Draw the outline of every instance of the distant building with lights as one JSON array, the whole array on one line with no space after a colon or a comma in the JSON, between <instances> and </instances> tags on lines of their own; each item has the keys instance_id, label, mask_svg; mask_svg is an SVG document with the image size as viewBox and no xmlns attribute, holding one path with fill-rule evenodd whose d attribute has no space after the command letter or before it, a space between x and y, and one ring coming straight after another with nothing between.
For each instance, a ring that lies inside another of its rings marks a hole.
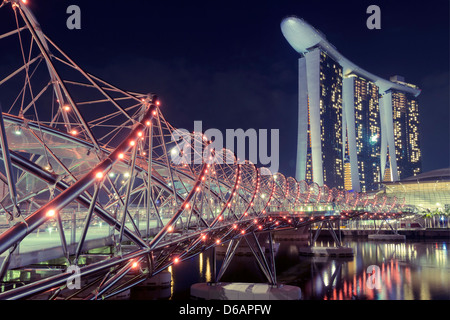
<instances>
[{"instance_id":1,"label":"distant building with lights","mask_svg":"<svg viewBox=\"0 0 450 320\"><path fill-rule=\"evenodd\" d=\"M419 114L417 97L411 93L399 90L392 89L385 93L383 99L387 99L388 107L392 107L394 141L397 166L397 177L394 178L394 182L421 173L421 152L419 144ZM404 83L404 79L397 76L391 77L391 81L400 83Z\"/></svg>"},{"instance_id":2,"label":"distant building with lights","mask_svg":"<svg viewBox=\"0 0 450 320\"><path fill-rule=\"evenodd\" d=\"M324 35L303 20L296 17L288 17L281 22L282 33L293 48L300 53L298 72L299 76L298 89L298 133L296 179L348 190L367 191L378 189L380 181L395 181L419 174L421 170L421 154L419 142L419 126L417 97L421 90L414 85L406 83L402 77L396 76L386 80L364 70L354 64L339 53L334 46L327 41Z\"/></svg>"},{"instance_id":3,"label":"distant building with lights","mask_svg":"<svg viewBox=\"0 0 450 320\"><path fill-rule=\"evenodd\" d=\"M382 188L379 190L379 194L391 197L395 196L399 199L404 199L406 205L414 206L421 211L445 211L450 209L450 167L441 169L430 171L406 178L396 182L386 181L381 183Z\"/></svg>"},{"instance_id":4,"label":"distant building with lights","mask_svg":"<svg viewBox=\"0 0 450 320\"><path fill-rule=\"evenodd\" d=\"M347 156L344 160L344 190L349 191L354 189L352 187L351 174L350 162Z\"/></svg>"}]
</instances>

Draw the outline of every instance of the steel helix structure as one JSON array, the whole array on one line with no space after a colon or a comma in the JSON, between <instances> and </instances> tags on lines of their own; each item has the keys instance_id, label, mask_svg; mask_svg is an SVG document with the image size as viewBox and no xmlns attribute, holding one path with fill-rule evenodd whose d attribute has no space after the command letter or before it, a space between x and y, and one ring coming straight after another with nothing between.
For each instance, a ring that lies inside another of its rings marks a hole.
<instances>
[{"instance_id":1,"label":"steel helix structure","mask_svg":"<svg viewBox=\"0 0 450 320\"><path fill-rule=\"evenodd\" d=\"M0 33L0 126L1 157L0 168L0 255L1 259L0 280L15 266L15 260L32 245L49 258L63 257L67 263L59 273L13 287L3 286L0 292L0 299L29 299L47 292L48 299L75 298L89 288L83 299L104 299L113 296L178 263L210 248L250 234L295 228L326 219L345 219L364 214L394 215L402 213L404 202L389 198L344 191L294 179L238 159L231 150L214 150L207 138L200 132L182 134L165 119L161 103L156 94L144 94L121 89L85 71L46 35L25 3L18 0L3 0L0 6L0 21L7 30ZM78 267L81 276L86 280L81 289L65 293L71 274L65 270L74 265ZM99 261L87 262L84 254L102 245L114 248ZM50 227L56 237L49 242L42 241ZM34 254L27 263L39 263L39 254Z\"/></svg>"}]
</instances>

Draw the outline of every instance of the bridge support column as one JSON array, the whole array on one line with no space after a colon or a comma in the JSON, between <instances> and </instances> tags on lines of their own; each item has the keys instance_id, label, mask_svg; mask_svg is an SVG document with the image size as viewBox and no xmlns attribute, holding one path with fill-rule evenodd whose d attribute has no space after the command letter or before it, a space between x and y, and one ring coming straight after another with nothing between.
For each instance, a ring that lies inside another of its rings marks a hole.
<instances>
[{"instance_id":1,"label":"bridge support column","mask_svg":"<svg viewBox=\"0 0 450 320\"><path fill-rule=\"evenodd\" d=\"M397 230L393 228L393 226L386 220L388 219L383 219L380 224L375 234L369 234L368 237L369 240L386 240L399 241L403 241L407 238L406 237L405 235L398 234ZM380 233L382 227L385 223L389 226L392 232L393 233L384 234Z\"/></svg>"},{"instance_id":2,"label":"bridge support column","mask_svg":"<svg viewBox=\"0 0 450 320\"><path fill-rule=\"evenodd\" d=\"M232 239L229 244L226 252L225 255L223 262L219 271L216 276L216 249L214 246L213 251L213 265L211 269L213 270L213 275L214 283L218 283L222 277L224 273L228 267L233 258L235 254L236 250L240 243L242 238L238 238L240 239Z\"/></svg>"},{"instance_id":3,"label":"bridge support column","mask_svg":"<svg viewBox=\"0 0 450 320\"><path fill-rule=\"evenodd\" d=\"M325 220L327 221L322 221L315 234L310 244L312 246L314 245L318 237L324 226L325 224L326 226L326 227L332 236L335 242L338 247L342 247L340 232L340 227L338 224L338 228L339 238L329 220Z\"/></svg>"},{"instance_id":4,"label":"bridge support column","mask_svg":"<svg viewBox=\"0 0 450 320\"><path fill-rule=\"evenodd\" d=\"M271 258L274 256L273 251L272 241L270 241L269 250L270 254L269 255L269 259L266 259L265 253L262 249L258 239L253 232L250 237L244 237L247 243L260 268L266 277L268 281L272 286L276 286L275 261ZM271 240L271 234L270 236Z\"/></svg>"},{"instance_id":5,"label":"bridge support column","mask_svg":"<svg viewBox=\"0 0 450 320\"><path fill-rule=\"evenodd\" d=\"M270 232L264 237L258 238L253 232L243 237L232 239L229 243L222 265L215 278L214 276L215 264L215 249L212 265L214 283L196 283L191 286L191 296L202 299L209 300L226 300L230 299L237 300L301 300L301 288L294 286L277 284L275 262L275 256L272 235ZM236 253L239 246L243 241L252 253L266 278L268 283L248 283L242 282L226 283L220 282L222 277ZM268 240L268 255L261 245L261 240Z\"/></svg>"},{"instance_id":6,"label":"bridge support column","mask_svg":"<svg viewBox=\"0 0 450 320\"><path fill-rule=\"evenodd\" d=\"M268 238L268 247L269 253L267 257L260 243L260 239L253 233L241 238L231 240L227 249L223 262L219 271L216 277L212 277L215 279L215 283L218 283L227 269L230 263L235 255L237 249L243 240L244 240L258 264L258 265L268 281L269 285L276 286L277 284L276 278L275 255L273 249L273 242L271 233L269 231ZM214 248L213 266L212 268L214 273L215 267L215 250Z\"/></svg>"},{"instance_id":7,"label":"bridge support column","mask_svg":"<svg viewBox=\"0 0 450 320\"><path fill-rule=\"evenodd\" d=\"M353 257L354 253L352 248L343 246L341 241L340 226L340 219L338 222L338 236L336 233L332 224L330 220L325 220L320 222L320 224L313 237L313 232L310 227L310 236L311 238L309 247L302 247L298 250L300 255L313 256L318 256L341 257ZM323 229L328 229L336 245L335 247L323 247L315 246L318 237Z\"/></svg>"}]
</instances>

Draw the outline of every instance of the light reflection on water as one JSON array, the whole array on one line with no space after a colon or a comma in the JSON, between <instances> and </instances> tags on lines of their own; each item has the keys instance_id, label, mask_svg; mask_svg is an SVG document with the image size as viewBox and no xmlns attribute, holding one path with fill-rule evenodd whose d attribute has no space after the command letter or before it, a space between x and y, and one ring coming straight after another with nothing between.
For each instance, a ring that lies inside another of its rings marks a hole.
<instances>
[{"instance_id":1,"label":"light reflection on water","mask_svg":"<svg viewBox=\"0 0 450 320\"><path fill-rule=\"evenodd\" d=\"M301 258L303 260L309 260L311 275L309 279L301 278L296 281L302 289L305 299L324 299L337 300L352 299L385 300L419 300L450 299L450 266L448 262L447 242L438 241L426 242L410 241L398 243L391 243L364 241L345 241L346 245L352 247L355 253L355 257L347 260L339 259ZM369 283L372 279L371 274L366 272L370 265L378 266L381 274L380 289L373 288ZM282 280L283 274L278 278ZM290 274L290 270L285 273Z\"/></svg>"},{"instance_id":2,"label":"light reflection on water","mask_svg":"<svg viewBox=\"0 0 450 320\"><path fill-rule=\"evenodd\" d=\"M297 241L281 241L276 257L277 281L281 283L300 286L304 300L320 299L335 300L360 299L391 300L450 300L450 275L449 254L447 250L448 242L441 240L431 241L381 242L362 240L352 240L344 239L344 245L352 247L355 254L354 258L334 259L322 257L306 257L298 255L298 248L308 243ZM193 258L171 267L173 283L170 299L189 299L189 292L192 283L210 281L213 277L212 268L213 264L212 251L207 251ZM255 259L250 256L235 256L228 269L222 278L222 282L265 282L263 275L259 270ZM378 265L381 275L381 287L372 289L369 282L370 275L366 269L371 265ZM221 266L223 256L217 255L216 259L217 269ZM326 246L334 244L326 241L318 241L318 245Z\"/></svg>"}]
</instances>

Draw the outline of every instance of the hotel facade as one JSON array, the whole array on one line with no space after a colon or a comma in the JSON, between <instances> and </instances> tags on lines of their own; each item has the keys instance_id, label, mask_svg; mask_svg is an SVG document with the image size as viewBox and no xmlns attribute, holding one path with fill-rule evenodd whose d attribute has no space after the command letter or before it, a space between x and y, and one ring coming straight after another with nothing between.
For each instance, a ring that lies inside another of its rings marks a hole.
<instances>
[{"instance_id":1,"label":"hotel facade","mask_svg":"<svg viewBox=\"0 0 450 320\"><path fill-rule=\"evenodd\" d=\"M324 35L303 20L296 17L288 17L281 22L282 33L289 43L300 55L298 67L298 129L296 175L298 181L302 180L332 187L363 192L377 189L380 181L396 181L421 173L421 154L419 142L418 96L421 90L414 85L408 84L401 76L395 76L387 80L379 77L357 66L340 54L333 45L328 42Z\"/></svg>"}]
</instances>

